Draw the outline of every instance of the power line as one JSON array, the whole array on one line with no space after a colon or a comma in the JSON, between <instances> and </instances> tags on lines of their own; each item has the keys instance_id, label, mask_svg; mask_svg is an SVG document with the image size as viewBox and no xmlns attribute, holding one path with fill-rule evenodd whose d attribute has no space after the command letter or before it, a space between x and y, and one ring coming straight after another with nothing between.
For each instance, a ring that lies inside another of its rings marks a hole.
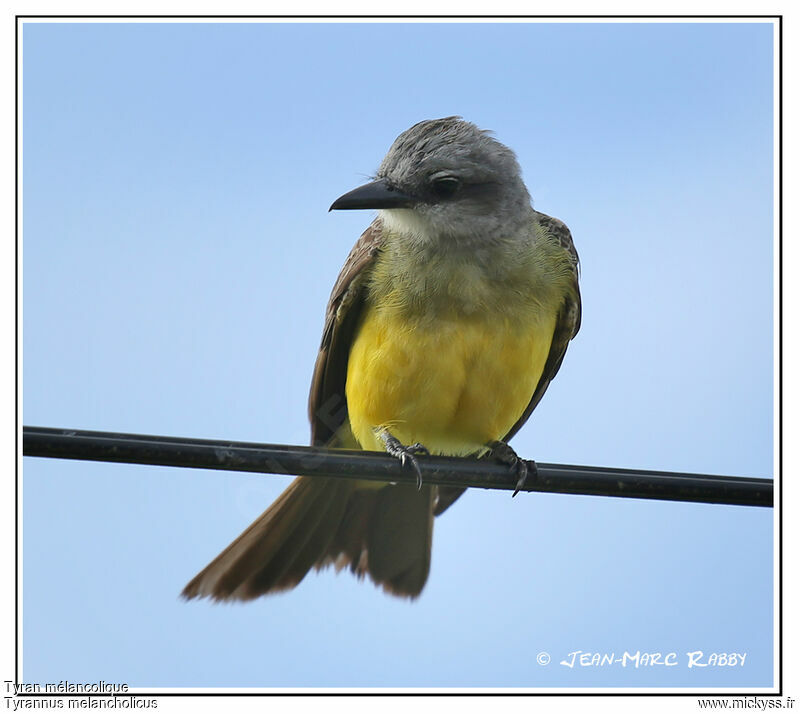
<instances>
[{"instance_id":1,"label":"power line","mask_svg":"<svg viewBox=\"0 0 800 714\"><path fill-rule=\"evenodd\" d=\"M23 455L29 456L265 473L360 479L400 483L416 483L416 474L388 455L372 452L214 440L24 426L23 431ZM768 479L537 463L536 475L530 474L522 491L623 497L769 507L773 506L773 481ZM424 483L458 487L514 490L517 478L509 467L489 460L421 455L418 460Z\"/></svg>"}]
</instances>

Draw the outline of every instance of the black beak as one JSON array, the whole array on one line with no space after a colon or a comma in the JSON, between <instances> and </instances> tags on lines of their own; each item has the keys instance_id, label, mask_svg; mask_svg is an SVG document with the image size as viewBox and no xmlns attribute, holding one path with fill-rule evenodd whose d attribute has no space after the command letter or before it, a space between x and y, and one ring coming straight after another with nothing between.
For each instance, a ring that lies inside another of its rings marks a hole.
<instances>
[{"instance_id":1,"label":"black beak","mask_svg":"<svg viewBox=\"0 0 800 714\"><path fill-rule=\"evenodd\" d=\"M330 210L401 208L409 208L417 203L416 199L389 186L383 178L361 186L341 196L331 205Z\"/></svg>"}]
</instances>

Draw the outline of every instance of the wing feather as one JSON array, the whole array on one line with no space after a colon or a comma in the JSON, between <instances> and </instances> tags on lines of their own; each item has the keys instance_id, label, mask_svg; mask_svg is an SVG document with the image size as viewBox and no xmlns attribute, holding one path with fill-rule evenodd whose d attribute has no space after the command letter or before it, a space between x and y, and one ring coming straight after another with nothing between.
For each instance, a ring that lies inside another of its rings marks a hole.
<instances>
[{"instance_id":1,"label":"wing feather","mask_svg":"<svg viewBox=\"0 0 800 714\"><path fill-rule=\"evenodd\" d=\"M380 220L376 219L361 236L350 252L335 283L327 306L322 339L312 378L308 407L311 426L311 444L315 446L331 445L340 428L348 419L345 386L349 353L364 302L366 279L382 244L384 234Z\"/></svg>"},{"instance_id":2,"label":"wing feather","mask_svg":"<svg viewBox=\"0 0 800 714\"><path fill-rule=\"evenodd\" d=\"M568 344L579 330L581 321L581 302L578 282L579 272L579 259L569 229L562 221L539 212L535 211L539 223L549 234L558 239L563 249L568 252L572 259L573 268L572 277L572 288L565 297L557 316L555 328L550 348L543 371L528 405L518 421L513 426L503 440L507 442L515 435L528 419L542 398L550 383L556 375L562 363Z\"/></svg>"}]
</instances>

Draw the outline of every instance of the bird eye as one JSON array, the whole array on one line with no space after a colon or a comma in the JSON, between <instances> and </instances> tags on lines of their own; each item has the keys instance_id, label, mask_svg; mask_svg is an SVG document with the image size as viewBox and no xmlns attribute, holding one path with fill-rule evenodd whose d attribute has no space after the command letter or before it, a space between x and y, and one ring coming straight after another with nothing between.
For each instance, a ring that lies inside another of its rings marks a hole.
<instances>
[{"instance_id":1,"label":"bird eye","mask_svg":"<svg viewBox=\"0 0 800 714\"><path fill-rule=\"evenodd\" d=\"M434 178L431 182L432 190L437 198L444 199L452 197L458 190L461 184L460 180L453 176L442 176Z\"/></svg>"}]
</instances>

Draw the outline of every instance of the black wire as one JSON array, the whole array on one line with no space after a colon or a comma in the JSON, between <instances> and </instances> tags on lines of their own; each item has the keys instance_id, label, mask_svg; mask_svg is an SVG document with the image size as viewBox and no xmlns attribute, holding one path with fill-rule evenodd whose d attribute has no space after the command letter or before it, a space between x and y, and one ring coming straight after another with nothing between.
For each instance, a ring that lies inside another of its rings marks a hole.
<instances>
[{"instance_id":1,"label":"black wire","mask_svg":"<svg viewBox=\"0 0 800 714\"><path fill-rule=\"evenodd\" d=\"M412 469L403 467L398 460L382 453L308 447L63 429L25 426L23 430L23 455L30 456L267 473L349 478L400 483L416 483L416 474ZM767 479L537 463L535 476L530 475L522 491L609 496L771 507L773 503L773 480ZM507 466L489 460L419 455L418 460L424 483L460 487L514 490L518 476Z\"/></svg>"}]
</instances>

